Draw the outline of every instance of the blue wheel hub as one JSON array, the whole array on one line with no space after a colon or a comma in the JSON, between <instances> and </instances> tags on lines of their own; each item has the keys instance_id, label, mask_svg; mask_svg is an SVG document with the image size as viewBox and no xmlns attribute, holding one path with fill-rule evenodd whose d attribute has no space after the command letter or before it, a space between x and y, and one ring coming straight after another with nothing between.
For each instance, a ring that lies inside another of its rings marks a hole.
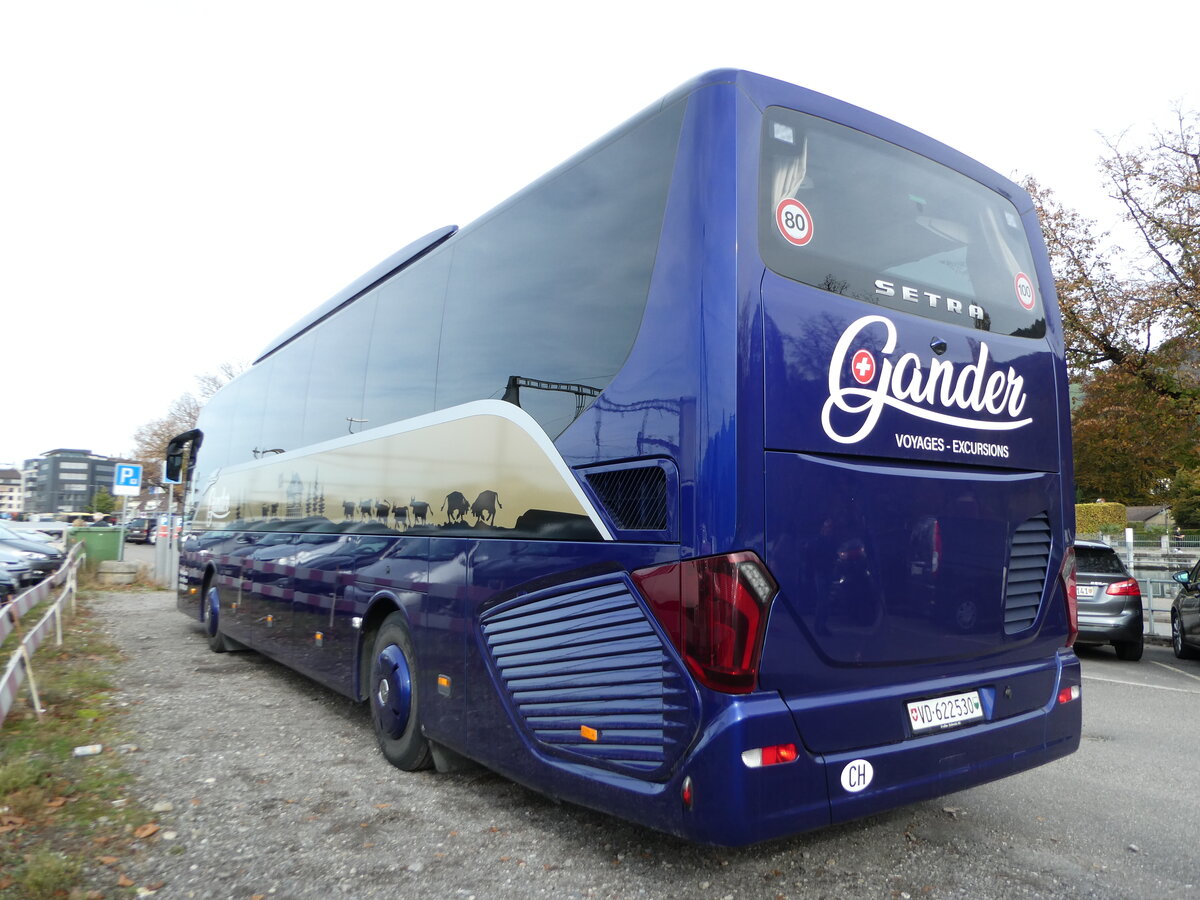
<instances>
[{"instance_id":1,"label":"blue wheel hub","mask_svg":"<svg viewBox=\"0 0 1200 900\"><path fill-rule=\"evenodd\" d=\"M205 625L207 634L211 637L215 637L217 633L219 610L219 594L215 587L209 590L205 600Z\"/></svg>"},{"instance_id":2,"label":"blue wheel hub","mask_svg":"<svg viewBox=\"0 0 1200 900\"><path fill-rule=\"evenodd\" d=\"M404 733L409 719L412 695L411 676L407 661L401 649L393 644L385 648L378 656L376 662L376 678L372 690L372 699L382 731L391 738L398 738Z\"/></svg>"}]
</instances>

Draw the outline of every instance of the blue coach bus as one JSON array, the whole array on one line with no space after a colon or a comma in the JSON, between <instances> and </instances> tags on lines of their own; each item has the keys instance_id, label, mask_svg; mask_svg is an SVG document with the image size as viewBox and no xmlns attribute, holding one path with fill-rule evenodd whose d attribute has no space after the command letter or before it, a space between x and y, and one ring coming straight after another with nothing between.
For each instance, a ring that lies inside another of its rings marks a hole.
<instances>
[{"instance_id":1,"label":"blue coach bus","mask_svg":"<svg viewBox=\"0 0 1200 900\"><path fill-rule=\"evenodd\" d=\"M253 366L211 398L194 430L171 442L167 468L188 480L188 527L182 543L179 608L203 622L216 652L246 645L368 705L385 758L406 771L468 758L542 792L697 841L736 846L852 819L1025 770L1074 752L1080 737L1068 400L1060 320L1033 204L1022 189L958 152L892 121L791 84L740 71L714 71L687 84L466 228L444 227L399 252L269 343Z\"/></svg>"}]
</instances>

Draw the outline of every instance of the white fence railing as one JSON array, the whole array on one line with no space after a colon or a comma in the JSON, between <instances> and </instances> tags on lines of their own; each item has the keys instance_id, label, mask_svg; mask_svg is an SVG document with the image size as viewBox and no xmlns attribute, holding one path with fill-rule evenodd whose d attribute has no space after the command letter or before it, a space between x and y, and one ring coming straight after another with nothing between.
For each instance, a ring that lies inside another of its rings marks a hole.
<instances>
[{"instance_id":1,"label":"white fence railing","mask_svg":"<svg viewBox=\"0 0 1200 900\"><path fill-rule=\"evenodd\" d=\"M73 614L77 592L77 574L84 557L83 544L76 544L71 550L62 567L52 576L23 592L0 609L0 644L14 631L21 639L11 654L0 678L0 725L4 721L15 702L22 684L28 681L32 705L39 718L45 710L41 706L33 670L33 654L52 631L58 645L62 645L62 620L65 607L69 604ZM47 610L34 626L26 631L22 627L22 618L43 601L54 594L57 589L58 594Z\"/></svg>"}]
</instances>

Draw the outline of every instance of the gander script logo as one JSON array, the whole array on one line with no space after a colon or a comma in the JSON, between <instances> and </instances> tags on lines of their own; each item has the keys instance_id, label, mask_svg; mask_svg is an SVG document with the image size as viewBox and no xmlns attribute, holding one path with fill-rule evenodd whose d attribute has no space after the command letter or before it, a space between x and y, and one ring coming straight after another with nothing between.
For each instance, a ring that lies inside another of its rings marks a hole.
<instances>
[{"instance_id":1,"label":"gander script logo","mask_svg":"<svg viewBox=\"0 0 1200 900\"><path fill-rule=\"evenodd\" d=\"M981 342L977 362L960 367L933 357L926 366L914 352L905 353L893 362L889 357L895 350L897 335L893 322L881 315L864 316L847 327L835 346L828 373L829 396L824 405L821 418L824 431L833 440L846 445L859 442L871 433L887 405L916 418L956 427L995 431L1015 430L1032 422L1032 417L1020 418L1027 399L1022 378L1013 368L989 370L988 344ZM858 346L862 332L880 325L887 334L878 361L869 349ZM843 434L832 424L831 415L835 409L847 414L858 427L853 433ZM841 382L848 367L853 378L847 386Z\"/></svg>"}]
</instances>

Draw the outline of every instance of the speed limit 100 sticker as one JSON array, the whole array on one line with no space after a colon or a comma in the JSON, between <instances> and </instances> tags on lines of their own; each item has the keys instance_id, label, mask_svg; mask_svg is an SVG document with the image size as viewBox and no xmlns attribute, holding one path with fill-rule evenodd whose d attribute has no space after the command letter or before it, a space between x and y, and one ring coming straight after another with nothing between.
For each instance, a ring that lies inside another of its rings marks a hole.
<instances>
[{"instance_id":1,"label":"speed limit 100 sticker","mask_svg":"<svg viewBox=\"0 0 1200 900\"><path fill-rule=\"evenodd\" d=\"M811 241L813 234L813 223L811 215L805 206L800 202L792 198L786 198L777 205L776 216L777 225L784 238L794 245L803 246Z\"/></svg>"},{"instance_id":2,"label":"speed limit 100 sticker","mask_svg":"<svg viewBox=\"0 0 1200 900\"><path fill-rule=\"evenodd\" d=\"M1016 274L1015 283L1015 289L1018 300L1023 308L1027 310L1032 310L1035 305L1035 293L1032 281L1028 275L1023 272Z\"/></svg>"}]
</instances>

